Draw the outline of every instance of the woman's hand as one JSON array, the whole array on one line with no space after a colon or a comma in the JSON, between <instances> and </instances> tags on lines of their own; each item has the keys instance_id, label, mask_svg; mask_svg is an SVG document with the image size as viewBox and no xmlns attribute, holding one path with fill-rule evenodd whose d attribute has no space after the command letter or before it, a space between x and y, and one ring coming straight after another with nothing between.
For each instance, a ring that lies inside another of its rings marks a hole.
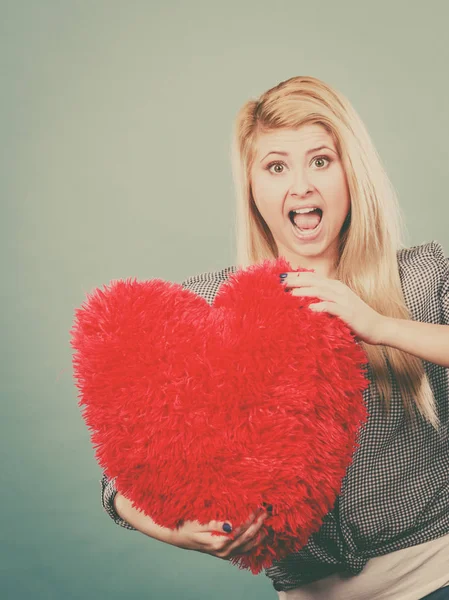
<instances>
[{"instance_id":1,"label":"woman's hand","mask_svg":"<svg viewBox=\"0 0 449 600\"><path fill-rule=\"evenodd\" d=\"M248 552L262 541L267 536L260 531L266 517L269 516L267 512L263 511L258 513L253 513L246 522L229 534L225 534L223 528L224 522L212 521L206 525L202 525L197 521L187 521L178 529L172 532L171 544L182 548L209 554L224 560L228 560L235 555L243 554ZM219 533L223 535L212 535L212 532Z\"/></svg>"},{"instance_id":2,"label":"woman's hand","mask_svg":"<svg viewBox=\"0 0 449 600\"><path fill-rule=\"evenodd\" d=\"M341 318L351 329L358 338L366 343L374 345L382 343L382 334L387 318L377 312L369 306L346 285L338 280L328 279L311 272L289 272L279 279L286 288L291 288L291 294L297 296L308 296L320 298L322 302L312 304L308 307L316 312L326 311Z\"/></svg>"}]
</instances>

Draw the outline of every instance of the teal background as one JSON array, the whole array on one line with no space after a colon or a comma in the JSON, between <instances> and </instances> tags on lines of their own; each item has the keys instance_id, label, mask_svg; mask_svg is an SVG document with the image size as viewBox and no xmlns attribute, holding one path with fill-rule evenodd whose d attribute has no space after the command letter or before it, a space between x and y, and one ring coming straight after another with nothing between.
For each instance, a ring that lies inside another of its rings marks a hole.
<instances>
[{"instance_id":1,"label":"teal background","mask_svg":"<svg viewBox=\"0 0 449 600\"><path fill-rule=\"evenodd\" d=\"M447 25L448 9L445 0L414 3L403 0L378 1L203 1L199 2L1 0L0 5L1 256L2 272L2 424L0 597L7 599L202 599L267 600L277 597L266 575L255 577L216 558L175 548L115 525L100 508L100 474L80 412L72 374L69 334L75 309L94 288L120 278L181 280L191 274L226 267L234 262L234 199L230 163L231 126L241 104L293 75L314 75L345 93L362 116L397 190L406 219L409 246L434 239L449 247L448 95L449 91Z\"/></svg>"}]
</instances>

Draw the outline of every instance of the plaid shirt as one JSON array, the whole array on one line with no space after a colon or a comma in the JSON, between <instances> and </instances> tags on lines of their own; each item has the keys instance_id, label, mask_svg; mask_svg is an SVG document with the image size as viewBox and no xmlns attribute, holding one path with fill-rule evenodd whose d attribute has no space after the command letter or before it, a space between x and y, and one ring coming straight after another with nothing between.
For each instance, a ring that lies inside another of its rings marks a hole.
<instances>
[{"instance_id":1,"label":"plaid shirt","mask_svg":"<svg viewBox=\"0 0 449 600\"><path fill-rule=\"evenodd\" d=\"M387 418L372 380L372 372L369 366L367 375L371 382L363 395L370 415L359 434L357 450L343 480L341 491L333 508L326 516L319 531L311 535L305 547L275 563L265 571L277 591L285 591L322 578L337 572L351 576L359 574L371 558L423 543L449 534L449 369L429 362L423 361L435 398L441 425L439 433L419 416L415 425L407 425L399 390L390 370L392 384L391 415ZM431 242L397 251L398 265L405 301L415 321L449 325L449 260L438 242ZM181 285L206 299L211 305L220 286L237 267L232 266L219 271L200 274L186 279ZM117 524L128 529L136 530L114 511L113 500L116 492L113 479L109 480L104 474L101 480L101 494L103 507Z\"/></svg>"}]
</instances>

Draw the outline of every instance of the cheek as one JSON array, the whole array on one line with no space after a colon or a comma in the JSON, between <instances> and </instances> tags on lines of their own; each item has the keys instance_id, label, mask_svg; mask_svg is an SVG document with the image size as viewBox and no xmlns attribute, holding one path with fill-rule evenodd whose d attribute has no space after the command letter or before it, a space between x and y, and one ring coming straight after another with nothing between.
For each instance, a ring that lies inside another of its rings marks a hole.
<instances>
[{"instance_id":1,"label":"cheek","mask_svg":"<svg viewBox=\"0 0 449 600\"><path fill-rule=\"evenodd\" d=\"M251 187L254 199L257 203L269 206L277 202L283 197L285 184L279 180L275 180L275 178L261 176L254 179Z\"/></svg>"},{"instance_id":2,"label":"cheek","mask_svg":"<svg viewBox=\"0 0 449 600\"><path fill-rule=\"evenodd\" d=\"M279 195L271 184L268 182L257 179L251 185L252 194L254 201L262 216L269 213L275 209L276 201Z\"/></svg>"},{"instance_id":3,"label":"cheek","mask_svg":"<svg viewBox=\"0 0 449 600\"><path fill-rule=\"evenodd\" d=\"M260 213L264 219L268 224L273 223L277 216L279 212L279 202L273 197L268 194L266 190L264 190L263 193L254 198L255 203Z\"/></svg>"},{"instance_id":4,"label":"cheek","mask_svg":"<svg viewBox=\"0 0 449 600\"><path fill-rule=\"evenodd\" d=\"M329 204L330 204L335 208L340 209L347 212L350 206L349 191L344 173L341 171L334 174L324 182L323 181L320 189L322 194Z\"/></svg>"}]
</instances>

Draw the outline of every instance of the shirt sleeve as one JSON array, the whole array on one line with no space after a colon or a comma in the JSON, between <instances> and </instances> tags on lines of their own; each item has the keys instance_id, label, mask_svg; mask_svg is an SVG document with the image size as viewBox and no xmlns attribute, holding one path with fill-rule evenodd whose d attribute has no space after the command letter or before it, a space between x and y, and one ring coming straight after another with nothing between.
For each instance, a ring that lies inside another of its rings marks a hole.
<instances>
[{"instance_id":1,"label":"shirt sleeve","mask_svg":"<svg viewBox=\"0 0 449 600\"><path fill-rule=\"evenodd\" d=\"M445 253L441 244L437 242L434 242L434 255L438 265L440 277L439 296L441 311L441 324L449 325L449 258L445 256Z\"/></svg>"},{"instance_id":2,"label":"shirt sleeve","mask_svg":"<svg viewBox=\"0 0 449 600\"><path fill-rule=\"evenodd\" d=\"M104 472L100 481L101 489L101 500L103 508L113 521L118 525L127 529L136 531L136 528L122 518L120 516L116 511L113 502L117 492L115 485L115 478L109 479Z\"/></svg>"},{"instance_id":3,"label":"shirt sleeve","mask_svg":"<svg viewBox=\"0 0 449 600\"><path fill-rule=\"evenodd\" d=\"M115 485L115 478L109 479L104 472L100 481L101 493L101 502L104 510L115 523L120 526L127 529L136 531L137 529L121 517L116 511L114 505L114 498L118 492ZM188 289L194 285L195 281L195 277L193 276L183 281L181 284L184 288Z\"/></svg>"}]
</instances>

